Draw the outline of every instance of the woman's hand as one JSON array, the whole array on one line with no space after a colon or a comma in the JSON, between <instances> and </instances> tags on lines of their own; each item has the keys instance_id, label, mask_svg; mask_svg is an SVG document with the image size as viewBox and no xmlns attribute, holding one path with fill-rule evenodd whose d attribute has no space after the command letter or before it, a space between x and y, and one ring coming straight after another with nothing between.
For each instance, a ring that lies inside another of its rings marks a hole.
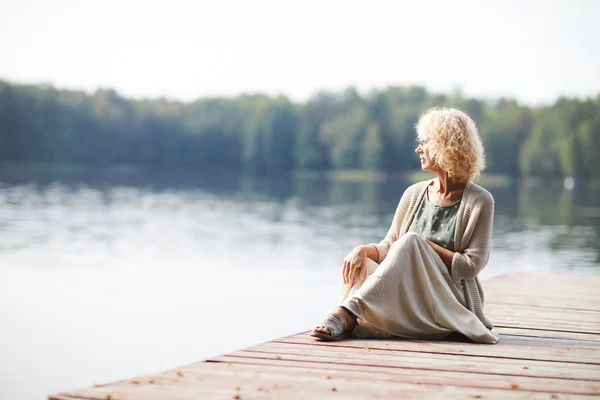
<instances>
[{"instance_id":1,"label":"woman's hand","mask_svg":"<svg viewBox=\"0 0 600 400\"><path fill-rule=\"evenodd\" d=\"M361 245L356 247L344 258L342 274L344 283L350 285L350 287L354 286L358 274L360 273L360 279L363 280L366 278L366 271L367 273L366 263L368 255L368 246Z\"/></svg>"},{"instance_id":2,"label":"woman's hand","mask_svg":"<svg viewBox=\"0 0 600 400\"><path fill-rule=\"evenodd\" d=\"M449 272L450 274L454 255L454 252L442 247L437 244L426 238L425 239L426 241L429 245L438 255L442 260L447 267Z\"/></svg>"}]
</instances>

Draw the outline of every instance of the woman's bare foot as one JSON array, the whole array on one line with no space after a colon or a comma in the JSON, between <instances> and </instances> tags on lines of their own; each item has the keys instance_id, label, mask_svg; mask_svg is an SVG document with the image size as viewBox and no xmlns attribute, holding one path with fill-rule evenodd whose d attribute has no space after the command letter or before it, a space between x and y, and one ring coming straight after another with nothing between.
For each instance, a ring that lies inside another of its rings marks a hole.
<instances>
[{"instance_id":1,"label":"woman's bare foot","mask_svg":"<svg viewBox=\"0 0 600 400\"><path fill-rule=\"evenodd\" d=\"M343 320L347 332L351 330L357 325L356 320L354 316L344 309L339 307L333 313L339 315ZM331 332L329 328L325 326L318 326L314 328L313 332L320 333L327 335L331 335Z\"/></svg>"}]
</instances>

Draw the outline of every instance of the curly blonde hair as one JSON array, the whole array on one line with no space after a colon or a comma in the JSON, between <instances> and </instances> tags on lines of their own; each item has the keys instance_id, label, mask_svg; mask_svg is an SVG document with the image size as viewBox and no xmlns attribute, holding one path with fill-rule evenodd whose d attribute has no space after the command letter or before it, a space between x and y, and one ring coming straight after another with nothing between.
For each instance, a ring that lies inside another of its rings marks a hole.
<instances>
[{"instance_id":1,"label":"curly blonde hair","mask_svg":"<svg viewBox=\"0 0 600 400\"><path fill-rule=\"evenodd\" d=\"M453 180L463 183L475 178L485 167L485 158L484 149L475 122L463 111L453 108L432 108L421 115L415 127L417 132L418 140L427 143L429 155L439 168L445 171Z\"/></svg>"}]
</instances>

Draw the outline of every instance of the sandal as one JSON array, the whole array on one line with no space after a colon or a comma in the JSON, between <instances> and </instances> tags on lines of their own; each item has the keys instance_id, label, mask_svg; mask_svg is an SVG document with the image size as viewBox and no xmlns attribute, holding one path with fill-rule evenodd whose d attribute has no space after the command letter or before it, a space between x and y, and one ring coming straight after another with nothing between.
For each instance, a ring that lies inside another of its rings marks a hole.
<instances>
[{"instance_id":1,"label":"sandal","mask_svg":"<svg viewBox=\"0 0 600 400\"><path fill-rule=\"evenodd\" d=\"M313 330L310 336L317 338L328 341L337 341L345 339L349 337L353 327L349 327L344 318L340 316L336 311L330 315L317 326L321 327L325 327L329 329L330 334Z\"/></svg>"}]
</instances>

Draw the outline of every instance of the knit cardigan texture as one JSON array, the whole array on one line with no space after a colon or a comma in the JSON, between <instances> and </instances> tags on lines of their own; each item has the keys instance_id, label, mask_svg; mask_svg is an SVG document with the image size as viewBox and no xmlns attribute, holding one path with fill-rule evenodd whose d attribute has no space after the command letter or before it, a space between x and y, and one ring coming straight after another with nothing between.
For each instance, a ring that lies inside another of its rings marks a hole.
<instances>
[{"instance_id":1,"label":"knit cardigan texture","mask_svg":"<svg viewBox=\"0 0 600 400\"><path fill-rule=\"evenodd\" d=\"M455 251L450 270L451 279L458 287L462 283L468 309L475 314L488 329L492 329L493 325L486 317L483 311L484 297L483 291L477 275L488 263L490 251L494 209L494 200L492 195L485 189L469 180L464 190L460 206L457 215L454 235ZM378 249L379 255L378 264L385 259L392 244L408 231L418 208L432 179L411 185L404 193L401 198L388 233L381 242L372 244Z\"/></svg>"}]
</instances>

